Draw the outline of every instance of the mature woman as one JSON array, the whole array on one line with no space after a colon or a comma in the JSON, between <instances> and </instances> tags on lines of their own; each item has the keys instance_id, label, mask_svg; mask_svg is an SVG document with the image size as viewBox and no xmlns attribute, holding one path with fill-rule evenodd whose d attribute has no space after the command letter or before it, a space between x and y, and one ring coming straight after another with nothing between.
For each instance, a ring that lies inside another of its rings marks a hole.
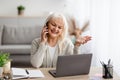
<instances>
[{"instance_id":1,"label":"mature woman","mask_svg":"<svg viewBox=\"0 0 120 80\"><path fill-rule=\"evenodd\" d=\"M65 17L61 14L57 13L54 13L52 14L47 18L44 26L41 33L41 38L36 38L38 39L33 40L32 44L31 53L31 62L33 66L37 68L42 67L55 67L56 65L56 63L58 55L66 55L77 54L81 53L78 51L80 50L79 47L81 44L86 42L90 39L85 38L87 39L81 41L79 40L76 41L74 45L73 44L69 38L67 38L68 27L67 24Z\"/></svg>"}]
</instances>

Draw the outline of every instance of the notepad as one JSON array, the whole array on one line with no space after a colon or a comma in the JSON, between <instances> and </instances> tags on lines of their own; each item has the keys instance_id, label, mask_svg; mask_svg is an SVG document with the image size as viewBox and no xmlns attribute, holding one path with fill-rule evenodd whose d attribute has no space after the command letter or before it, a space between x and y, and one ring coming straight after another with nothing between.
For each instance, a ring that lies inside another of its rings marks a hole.
<instances>
[{"instance_id":1,"label":"notepad","mask_svg":"<svg viewBox=\"0 0 120 80\"><path fill-rule=\"evenodd\" d=\"M12 79L16 79L29 78L40 78L44 77L43 73L38 69L34 69L30 70L32 69L28 69L16 68L12 68L12 76L13 74Z\"/></svg>"}]
</instances>

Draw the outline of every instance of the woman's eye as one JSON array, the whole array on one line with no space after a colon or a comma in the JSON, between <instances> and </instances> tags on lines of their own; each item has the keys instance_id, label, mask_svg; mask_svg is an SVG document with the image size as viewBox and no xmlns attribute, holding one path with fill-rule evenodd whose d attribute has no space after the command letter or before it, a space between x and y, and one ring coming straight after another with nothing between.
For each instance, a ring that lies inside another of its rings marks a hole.
<instances>
[{"instance_id":1,"label":"woman's eye","mask_svg":"<svg viewBox=\"0 0 120 80\"><path fill-rule=\"evenodd\" d=\"M52 26L55 26L55 24L52 24Z\"/></svg>"},{"instance_id":2,"label":"woman's eye","mask_svg":"<svg viewBox=\"0 0 120 80\"><path fill-rule=\"evenodd\" d=\"M57 28L62 29L64 28L61 26Z\"/></svg>"},{"instance_id":3,"label":"woman's eye","mask_svg":"<svg viewBox=\"0 0 120 80\"><path fill-rule=\"evenodd\" d=\"M63 28L59 27L57 28L61 29Z\"/></svg>"}]
</instances>

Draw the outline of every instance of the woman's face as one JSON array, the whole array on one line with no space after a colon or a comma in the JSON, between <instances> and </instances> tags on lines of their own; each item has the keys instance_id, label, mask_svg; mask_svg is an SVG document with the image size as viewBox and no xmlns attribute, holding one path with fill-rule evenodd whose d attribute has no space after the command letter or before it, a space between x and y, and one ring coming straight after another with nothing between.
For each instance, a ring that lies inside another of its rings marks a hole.
<instances>
[{"instance_id":1,"label":"woman's face","mask_svg":"<svg viewBox=\"0 0 120 80\"><path fill-rule=\"evenodd\" d=\"M48 29L49 37L53 38L57 38L62 34L64 27L64 23L62 18L52 18L48 23Z\"/></svg>"}]
</instances>

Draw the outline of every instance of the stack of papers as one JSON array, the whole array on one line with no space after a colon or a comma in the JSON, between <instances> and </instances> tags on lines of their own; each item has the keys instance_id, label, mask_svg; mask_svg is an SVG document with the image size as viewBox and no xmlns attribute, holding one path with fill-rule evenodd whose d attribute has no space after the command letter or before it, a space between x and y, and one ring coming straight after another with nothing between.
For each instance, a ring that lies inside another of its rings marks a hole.
<instances>
[{"instance_id":1,"label":"stack of papers","mask_svg":"<svg viewBox=\"0 0 120 80\"><path fill-rule=\"evenodd\" d=\"M16 79L29 78L39 78L44 77L43 73L38 69L34 69L33 71L33 69L31 70L19 68L12 68L12 76L13 74L12 79Z\"/></svg>"}]
</instances>

